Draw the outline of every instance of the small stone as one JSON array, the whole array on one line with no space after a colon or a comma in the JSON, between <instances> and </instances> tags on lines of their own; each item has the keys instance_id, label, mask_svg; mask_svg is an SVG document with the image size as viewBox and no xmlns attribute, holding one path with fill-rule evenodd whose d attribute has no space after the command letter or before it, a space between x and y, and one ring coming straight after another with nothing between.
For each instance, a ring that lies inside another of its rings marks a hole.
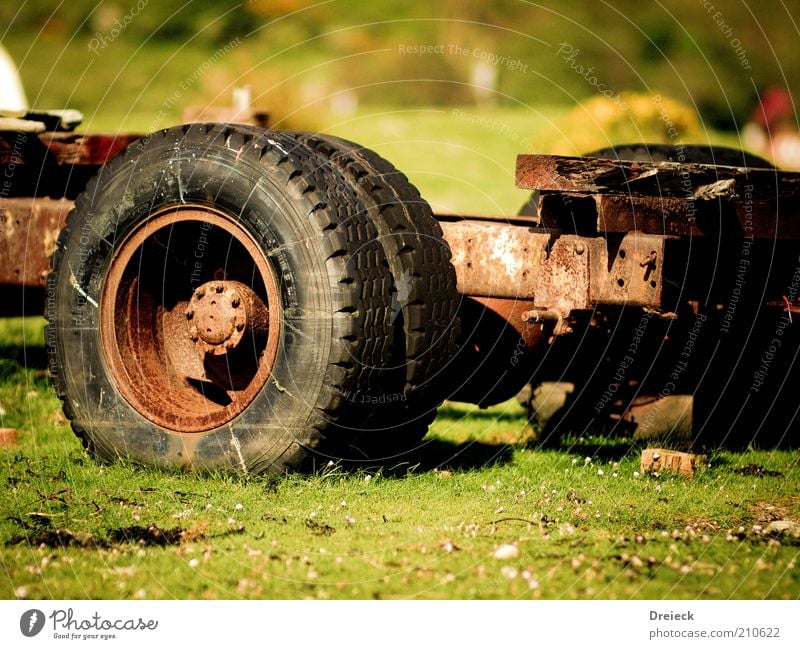
<instances>
[{"instance_id":1,"label":"small stone","mask_svg":"<svg viewBox=\"0 0 800 649\"><path fill-rule=\"evenodd\" d=\"M442 548L446 553L450 553L459 549L452 541L453 540L448 539L442 543Z\"/></svg>"},{"instance_id":2,"label":"small stone","mask_svg":"<svg viewBox=\"0 0 800 649\"><path fill-rule=\"evenodd\" d=\"M18 442L18 434L16 429L12 428L0 428L0 447L7 447L5 448L16 446Z\"/></svg>"},{"instance_id":3,"label":"small stone","mask_svg":"<svg viewBox=\"0 0 800 649\"><path fill-rule=\"evenodd\" d=\"M506 560L515 559L520 556L520 550L516 545L506 544L502 544L493 553L493 558L500 560Z\"/></svg>"},{"instance_id":4,"label":"small stone","mask_svg":"<svg viewBox=\"0 0 800 649\"><path fill-rule=\"evenodd\" d=\"M505 577L509 579L515 579L518 574L518 569L511 566L505 566L501 567L501 574Z\"/></svg>"},{"instance_id":5,"label":"small stone","mask_svg":"<svg viewBox=\"0 0 800 649\"><path fill-rule=\"evenodd\" d=\"M768 524L764 531L765 535L778 536L786 535L791 536L800 537L800 523L792 520L776 520Z\"/></svg>"}]
</instances>

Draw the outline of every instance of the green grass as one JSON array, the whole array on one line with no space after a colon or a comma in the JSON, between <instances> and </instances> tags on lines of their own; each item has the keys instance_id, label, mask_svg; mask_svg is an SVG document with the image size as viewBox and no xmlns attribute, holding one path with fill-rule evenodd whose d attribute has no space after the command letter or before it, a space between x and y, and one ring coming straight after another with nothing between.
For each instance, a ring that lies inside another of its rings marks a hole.
<instances>
[{"instance_id":1,"label":"green grass","mask_svg":"<svg viewBox=\"0 0 800 649\"><path fill-rule=\"evenodd\" d=\"M517 189L514 183L516 154L535 152L535 134L565 109L551 106L544 110L525 108L478 108L474 106L458 107L424 107L405 109L370 107L345 120L337 120L330 117L317 123L317 129L352 140L377 151L406 174L436 211L483 215L514 216L527 198L530 191Z\"/></svg>"},{"instance_id":2,"label":"green grass","mask_svg":"<svg viewBox=\"0 0 800 649\"><path fill-rule=\"evenodd\" d=\"M514 401L482 411L456 403L444 406L415 462L374 471L349 471L335 464L313 475L251 478L167 474L123 463L100 465L85 454L65 423L46 378L40 318L0 320L0 425L19 429L19 445L0 452L0 479L3 485L0 525L0 598L511 598L796 598L800 589L796 565L800 551L796 538L771 539L757 529L774 519L800 520L800 466L796 452L717 452L696 479L636 477L639 449L626 440L577 439L560 450L541 451L531 445L522 410ZM494 558L495 549L504 544L517 546L519 557L503 560ZM781 475L753 476L736 469L758 465Z\"/></svg>"}]
</instances>

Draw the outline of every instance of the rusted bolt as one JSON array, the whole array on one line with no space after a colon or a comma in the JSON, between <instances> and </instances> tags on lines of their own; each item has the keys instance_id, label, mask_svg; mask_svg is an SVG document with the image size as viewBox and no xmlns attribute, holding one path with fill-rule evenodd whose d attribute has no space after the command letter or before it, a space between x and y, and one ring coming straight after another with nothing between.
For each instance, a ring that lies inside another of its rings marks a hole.
<instances>
[{"instance_id":1,"label":"rusted bolt","mask_svg":"<svg viewBox=\"0 0 800 649\"><path fill-rule=\"evenodd\" d=\"M583 242L577 242L575 245L574 249L576 254L578 255L582 255L585 251L585 247Z\"/></svg>"},{"instance_id":2,"label":"rusted bolt","mask_svg":"<svg viewBox=\"0 0 800 649\"><path fill-rule=\"evenodd\" d=\"M649 255L640 263L640 267L645 268L643 267L653 266L655 265L657 257L656 251L651 251Z\"/></svg>"},{"instance_id":3,"label":"rusted bolt","mask_svg":"<svg viewBox=\"0 0 800 649\"><path fill-rule=\"evenodd\" d=\"M527 322L531 321L551 324L553 325L557 324L559 317L557 313L553 311L536 309L524 312L520 315L523 322Z\"/></svg>"}]
</instances>

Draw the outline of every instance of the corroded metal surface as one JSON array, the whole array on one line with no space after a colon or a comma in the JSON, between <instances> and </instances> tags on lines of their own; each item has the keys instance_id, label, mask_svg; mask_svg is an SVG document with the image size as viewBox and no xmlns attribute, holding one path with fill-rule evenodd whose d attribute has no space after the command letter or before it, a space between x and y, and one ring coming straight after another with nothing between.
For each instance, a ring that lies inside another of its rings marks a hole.
<instances>
[{"instance_id":1,"label":"corroded metal surface","mask_svg":"<svg viewBox=\"0 0 800 649\"><path fill-rule=\"evenodd\" d=\"M268 307L260 297L249 287L241 282L220 280L214 280L205 283L195 289L185 313L190 337L203 352L218 355L225 354L240 344L246 334L255 335L267 335L269 324Z\"/></svg>"},{"instance_id":2,"label":"corroded metal surface","mask_svg":"<svg viewBox=\"0 0 800 649\"><path fill-rule=\"evenodd\" d=\"M458 291L463 295L516 299L533 301L537 308L550 309L566 317L573 309L590 309L601 303L659 308L660 304L662 280L663 238L636 234L628 235L616 244L601 236L589 237L553 233L527 227L465 221L442 223L443 232L452 252L452 262L456 270ZM641 265L646 257L649 262Z\"/></svg>"},{"instance_id":3,"label":"corroded metal surface","mask_svg":"<svg viewBox=\"0 0 800 649\"><path fill-rule=\"evenodd\" d=\"M119 246L105 279L100 304L100 331L106 361L120 393L141 415L160 426L182 432L200 432L227 424L247 407L267 382L277 353L281 331L281 303L277 280L265 254L249 234L228 216L200 205L165 209L149 216ZM204 324L202 344L197 327L193 325L194 321ZM197 245L203 245L202 262L198 261Z\"/></svg>"},{"instance_id":4,"label":"corroded metal surface","mask_svg":"<svg viewBox=\"0 0 800 649\"><path fill-rule=\"evenodd\" d=\"M663 282L664 237L633 232L626 235L615 244L603 239L594 239L594 254L592 260L590 290L590 300L593 305L603 304L637 306L660 308Z\"/></svg>"},{"instance_id":5,"label":"corroded metal surface","mask_svg":"<svg viewBox=\"0 0 800 649\"><path fill-rule=\"evenodd\" d=\"M50 265L50 258L55 250L58 233L63 226L67 215L73 204L72 200L44 198L35 199L25 198L1 198L0 206L0 285L14 285L32 288L44 286Z\"/></svg>"},{"instance_id":6,"label":"corroded metal surface","mask_svg":"<svg viewBox=\"0 0 800 649\"><path fill-rule=\"evenodd\" d=\"M534 301L514 299L492 298L474 296L470 298L485 309L485 313L490 313L500 318L498 322L502 321L515 330L527 349L531 350L544 339L545 323L528 322L523 316L533 308Z\"/></svg>"},{"instance_id":7,"label":"corroded metal surface","mask_svg":"<svg viewBox=\"0 0 800 649\"><path fill-rule=\"evenodd\" d=\"M533 300L537 306L557 309L565 313L574 308L585 308L589 303L589 242L572 235L556 236L526 227L464 220L459 222L441 223L443 232L452 252L452 262L456 270L458 291L464 295Z\"/></svg>"}]
</instances>

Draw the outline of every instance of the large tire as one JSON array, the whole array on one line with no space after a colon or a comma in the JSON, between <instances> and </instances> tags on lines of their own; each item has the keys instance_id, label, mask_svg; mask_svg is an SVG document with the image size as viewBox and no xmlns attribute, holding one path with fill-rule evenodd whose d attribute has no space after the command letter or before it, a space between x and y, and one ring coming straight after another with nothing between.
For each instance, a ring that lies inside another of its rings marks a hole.
<instances>
[{"instance_id":1,"label":"large tire","mask_svg":"<svg viewBox=\"0 0 800 649\"><path fill-rule=\"evenodd\" d=\"M355 418L364 414L351 403L363 391L379 389L373 371L388 363L392 342L388 269L374 229L338 172L321 166L315 154L287 134L227 125L195 124L161 131L138 142L104 168L80 196L61 233L48 283L47 338L50 368L67 417L88 448L103 460L122 456L139 463L169 468L232 469L244 472L283 472L296 466L327 437L346 435ZM194 310L202 301L202 319Z\"/></svg>"},{"instance_id":2,"label":"large tire","mask_svg":"<svg viewBox=\"0 0 800 649\"><path fill-rule=\"evenodd\" d=\"M391 387L385 394L376 396L374 416L366 422L370 429L357 439L367 457L406 449L423 438L438 406L446 395L446 383L442 380L456 351L459 326L455 271L450 261L451 253L429 205L403 174L372 150L336 137L312 133L299 133L296 137L343 174L365 207L367 214L376 228L392 274L393 322L396 329Z\"/></svg>"}]
</instances>

